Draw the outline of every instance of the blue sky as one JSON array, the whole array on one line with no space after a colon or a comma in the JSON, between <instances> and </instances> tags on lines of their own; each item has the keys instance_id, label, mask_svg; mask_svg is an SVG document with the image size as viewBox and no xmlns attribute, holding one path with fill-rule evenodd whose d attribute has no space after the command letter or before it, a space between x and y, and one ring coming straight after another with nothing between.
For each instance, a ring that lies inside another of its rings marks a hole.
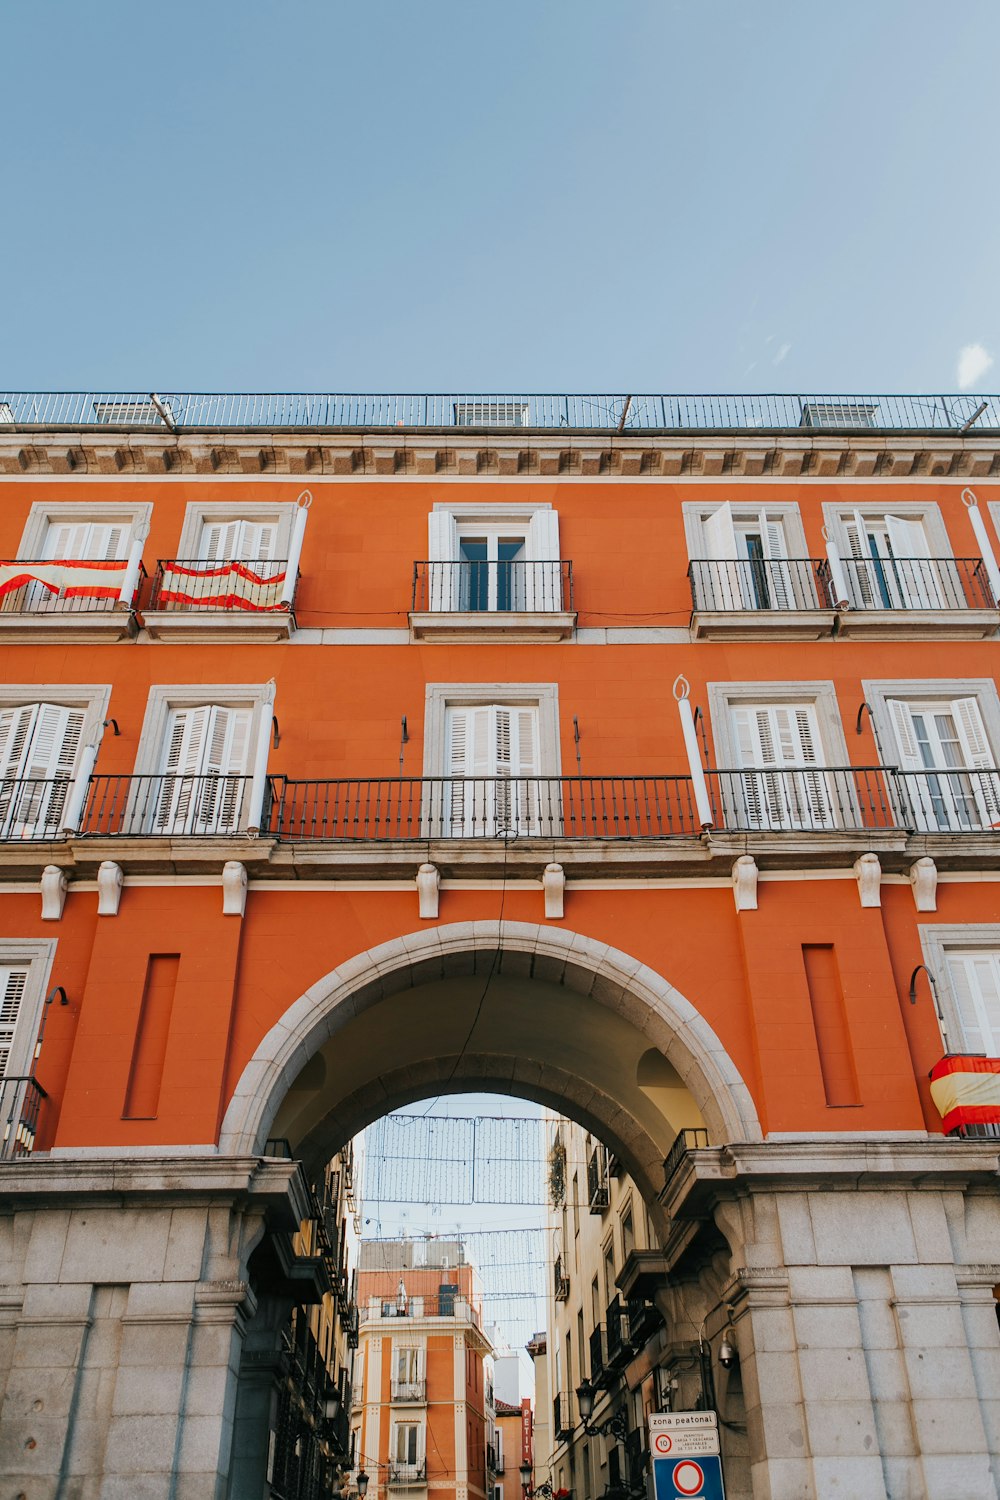
<instances>
[{"instance_id":1,"label":"blue sky","mask_svg":"<svg viewBox=\"0 0 1000 1500\"><path fill-rule=\"evenodd\" d=\"M983 346L965 373L972 389L1000 384L985 358L1000 350L1000 200L996 180L1000 9L995 0L843 0L827 6L800 0L508 0L496 7L479 0L220 0L160 5L54 0L3 7L4 313L0 330L0 385L29 389L954 390L961 349Z\"/></svg>"}]
</instances>

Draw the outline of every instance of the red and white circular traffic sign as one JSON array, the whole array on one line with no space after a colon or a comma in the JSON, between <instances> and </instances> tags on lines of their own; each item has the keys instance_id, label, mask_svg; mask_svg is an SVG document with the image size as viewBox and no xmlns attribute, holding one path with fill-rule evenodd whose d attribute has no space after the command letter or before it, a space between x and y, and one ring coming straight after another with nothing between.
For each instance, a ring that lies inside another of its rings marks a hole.
<instances>
[{"instance_id":1,"label":"red and white circular traffic sign","mask_svg":"<svg viewBox=\"0 0 1000 1500\"><path fill-rule=\"evenodd\" d=\"M666 1432L657 1432L653 1440L653 1447L654 1453L658 1456L667 1456L672 1451L673 1445L673 1440L670 1434Z\"/></svg>"},{"instance_id":2,"label":"red and white circular traffic sign","mask_svg":"<svg viewBox=\"0 0 1000 1500\"><path fill-rule=\"evenodd\" d=\"M674 1486L680 1495L687 1496L697 1495L704 1485L704 1472L699 1464L691 1459L684 1459L676 1465L673 1471L672 1480Z\"/></svg>"}]
</instances>

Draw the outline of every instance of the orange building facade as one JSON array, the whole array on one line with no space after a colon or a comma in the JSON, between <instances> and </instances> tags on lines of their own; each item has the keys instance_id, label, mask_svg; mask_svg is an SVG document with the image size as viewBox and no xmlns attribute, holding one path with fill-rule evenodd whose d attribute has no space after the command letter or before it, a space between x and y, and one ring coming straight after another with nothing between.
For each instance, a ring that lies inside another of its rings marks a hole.
<instances>
[{"instance_id":1,"label":"orange building facade","mask_svg":"<svg viewBox=\"0 0 1000 1500\"><path fill-rule=\"evenodd\" d=\"M270 406L201 410L193 398L89 398L63 410L9 397L0 431L0 639L7 642L1 710L0 965L4 982L2 1468L34 1500L79 1477L103 1497L253 1494L238 1442L264 1398L248 1356L295 1297L292 1235L309 1210L306 1186L355 1131L400 1103L460 1088L493 1088L538 1100L594 1131L628 1168L664 1249L666 1316L692 1338L719 1308L739 1354L744 1427L726 1472L731 1497L849 1494L994 1495L1000 1458L995 1070L1000 1041L1000 708L997 686L1000 420L946 421L928 401L807 400L754 416L720 402L684 422L637 400L607 423L519 400L456 398L431 416L385 404L336 420Z\"/></svg>"},{"instance_id":2,"label":"orange building facade","mask_svg":"<svg viewBox=\"0 0 1000 1500\"><path fill-rule=\"evenodd\" d=\"M362 1241L358 1281L359 1343L355 1363L354 1448L356 1467L368 1475L368 1494L381 1497L458 1495L461 1500L486 1500L488 1447L493 1425L488 1362L492 1347L483 1331L481 1289L475 1268L466 1261L460 1241Z\"/></svg>"}]
</instances>

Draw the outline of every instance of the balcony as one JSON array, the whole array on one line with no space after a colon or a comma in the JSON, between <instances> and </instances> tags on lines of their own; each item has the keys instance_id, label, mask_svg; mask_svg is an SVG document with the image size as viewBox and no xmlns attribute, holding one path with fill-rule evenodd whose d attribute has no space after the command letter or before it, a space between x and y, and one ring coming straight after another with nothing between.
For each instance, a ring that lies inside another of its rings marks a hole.
<instances>
[{"instance_id":1,"label":"balcony","mask_svg":"<svg viewBox=\"0 0 1000 1500\"><path fill-rule=\"evenodd\" d=\"M607 1151L603 1146L599 1146L591 1154L588 1160L587 1177L588 1205L592 1214L603 1213L610 1205L610 1192L607 1165Z\"/></svg>"},{"instance_id":2,"label":"balcony","mask_svg":"<svg viewBox=\"0 0 1000 1500\"><path fill-rule=\"evenodd\" d=\"M295 627L293 608L295 584L287 582L287 561L273 559L220 561L204 559L171 559L158 561L149 606L142 611L144 627L152 639L187 643L224 641L228 643L273 642L288 639Z\"/></svg>"},{"instance_id":3,"label":"balcony","mask_svg":"<svg viewBox=\"0 0 1000 1500\"><path fill-rule=\"evenodd\" d=\"M0 1077L0 1161L13 1161L29 1156L34 1151L41 1111L48 1096L46 1092L33 1076L11 1076Z\"/></svg>"},{"instance_id":4,"label":"balcony","mask_svg":"<svg viewBox=\"0 0 1000 1500\"><path fill-rule=\"evenodd\" d=\"M226 838L245 834L248 825L252 777L245 775L186 775L160 774L131 776L96 776L91 779L83 812L81 834L92 837L137 838Z\"/></svg>"},{"instance_id":5,"label":"balcony","mask_svg":"<svg viewBox=\"0 0 1000 1500\"><path fill-rule=\"evenodd\" d=\"M995 836L1000 830L1000 768L950 770L896 771L894 777L901 816L909 828L919 833L940 834L983 834Z\"/></svg>"},{"instance_id":6,"label":"balcony","mask_svg":"<svg viewBox=\"0 0 1000 1500\"><path fill-rule=\"evenodd\" d=\"M146 575L141 566L130 574L127 560L49 559L21 559L0 561L0 640L6 643L65 644L88 644L133 639L138 629L135 608L140 582Z\"/></svg>"},{"instance_id":7,"label":"balcony","mask_svg":"<svg viewBox=\"0 0 1000 1500\"><path fill-rule=\"evenodd\" d=\"M605 1325L601 1324L596 1326L590 1335L589 1342L590 1366L590 1380L595 1389L601 1389L605 1383L604 1378L607 1367L607 1345Z\"/></svg>"},{"instance_id":8,"label":"balcony","mask_svg":"<svg viewBox=\"0 0 1000 1500\"><path fill-rule=\"evenodd\" d=\"M444 643L473 640L480 641L524 642L565 639L573 633L577 617L574 609L572 563L566 560L454 561L417 561L414 566L410 619L411 636L416 640L432 640Z\"/></svg>"},{"instance_id":9,"label":"balcony","mask_svg":"<svg viewBox=\"0 0 1000 1500\"><path fill-rule=\"evenodd\" d=\"M608 1370L617 1374L632 1357L633 1351L631 1346L628 1313L627 1307L616 1294L608 1305L606 1312L607 1350Z\"/></svg>"},{"instance_id":10,"label":"balcony","mask_svg":"<svg viewBox=\"0 0 1000 1500\"><path fill-rule=\"evenodd\" d=\"M1000 625L1000 610L993 599L982 558L845 558L841 561L849 606L838 611L837 634L846 638L923 639L976 639L992 636ZM829 574L826 581L831 594L835 591Z\"/></svg>"},{"instance_id":11,"label":"balcony","mask_svg":"<svg viewBox=\"0 0 1000 1500\"><path fill-rule=\"evenodd\" d=\"M387 1482L390 1489L411 1488L425 1484L427 1479L426 1460L422 1460L418 1462L400 1462L390 1463Z\"/></svg>"},{"instance_id":12,"label":"balcony","mask_svg":"<svg viewBox=\"0 0 1000 1500\"><path fill-rule=\"evenodd\" d=\"M563 1262L561 1255L555 1258L553 1271L554 1275L554 1299L558 1302L566 1302L569 1296L570 1286L570 1279Z\"/></svg>"},{"instance_id":13,"label":"balcony","mask_svg":"<svg viewBox=\"0 0 1000 1500\"><path fill-rule=\"evenodd\" d=\"M696 836L700 831L689 777L479 777L395 778L297 781L273 777L271 835L290 841L333 840L377 841L443 839L566 838L619 839Z\"/></svg>"},{"instance_id":14,"label":"balcony","mask_svg":"<svg viewBox=\"0 0 1000 1500\"><path fill-rule=\"evenodd\" d=\"M564 1392L556 1395L553 1400L553 1433L556 1440L564 1439L572 1435L574 1428L571 1406L571 1395Z\"/></svg>"},{"instance_id":15,"label":"balcony","mask_svg":"<svg viewBox=\"0 0 1000 1500\"><path fill-rule=\"evenodd\" d=\"M813 845L817 835L870 836L906 830L906 821L891 793L892 770L877 766L849 767L810 766L767 769L711 769L705 775L718 831L787 835L788 846L796 835L806 835Z\"/></svg>"},{"instance_id":16,"label":"balcony","mask_svg":"<svg viewBox=\"0 0 1000 1500\"><path fill-rule=\"evenodd\" d=\"M391 1383L391 1401L400 1404L420 1404L426 1402L426 1380L422 1378L407 1380L393 1379Z\"/></svg>"},{"instance_id":17,"label":"balcony","mask_svg":"<svg viewBox=\"0 0 1000 1500\"><path fill-rule=\"evenodd\" d=\"M810 640L833 634L838 614L830 599L825 578L826 562L816 559L755 559L691 561L688 572L692 596L692 632L697 639L769 640L773 639Z\"/></svg>"},{"instance_id":18,"label":"balcony","mask_svg":"<svg viewBox=\"0 0 1000 1500\"><path fill-rule=\"evenodd\" d=\"M482 1317L480 1309L471 1305L464 1297L457 1293L442 1293L437 1295L412 1296L408 1299L405 1311L397 1307L394 1301L372 1297L368 1306L358 1310L361 1325L390 1320L405 1320L412 1323L416 1319L446 1318L455 1322L465 1323L482 1330Z\"/></svg>"}]
</instances>

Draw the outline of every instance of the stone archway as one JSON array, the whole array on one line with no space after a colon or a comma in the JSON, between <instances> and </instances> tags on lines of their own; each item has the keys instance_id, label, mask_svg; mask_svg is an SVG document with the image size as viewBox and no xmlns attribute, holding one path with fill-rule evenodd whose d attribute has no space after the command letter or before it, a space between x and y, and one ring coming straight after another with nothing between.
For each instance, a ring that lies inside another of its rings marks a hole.
<instances>
[{"instance_id":1,"label":"stone archway","mask_svg":"<svg viewBox=\"0 0 1000 1500\"><path fill-rule=\"evenodd\" d=\"M405 935L358 955L319 979L267 1033L239 1080L221 1126L220 1154L260 1154L286 1099L296 1087L325 1095L325 1131L314 1117L292 1145L317 1162L333 1130L347 1135L395 1106L431 1092L484 1087L532 1098L586 1121L622 1154L641 1182L663 1153L663 1140L641 1124L650 1092L636 1070L630 1091L605 1089L555 1055L533 1058L525 1026L537 1027L539 1011L514 1023L502 1046L461 1048L455 1067L446 1047L438 1059L426 1056L420 1065L371 1067L377 1089L366 1101L363 1089L330 1090L315 1060L325 1047L368 1013L411 990L494 974L496 984L544 986L555 1005L559 991L588 1007L579 1013L595 1018L603 1012L645 1039L643 1054L655 1047L691 1096L715 1143L762 1140L762 1131L750 1092L714 1030L667 980L626 953L564 928L511 922L481 921L443 925ZM384 1040L370 1039L375 1051L385 1044Z\"/></svg>"}]
</instances>

